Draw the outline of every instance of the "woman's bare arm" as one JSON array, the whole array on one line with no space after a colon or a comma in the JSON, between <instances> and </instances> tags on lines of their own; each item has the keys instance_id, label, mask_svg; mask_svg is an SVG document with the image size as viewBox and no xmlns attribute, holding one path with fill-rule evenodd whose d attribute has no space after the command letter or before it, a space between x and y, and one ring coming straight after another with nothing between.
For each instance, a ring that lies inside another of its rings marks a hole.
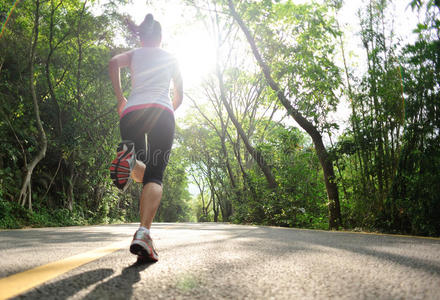
<instances>
[{"instance_id":1,"label":"woman's bare arm","mask_svg":"<svg viewBox=\"0 0 440 300\"><path fill-rule=\"evenodd\" d=\"M118 103L118 112L120 116L127 101L123 94L120 79L120 68L126 67L130 66L132 51L130 51L117 55L112 58L109 63L109 74L112 84Z\"/></svg>"},{"instance_id":2,"label":"woman's bare arm","mask_svg":"<svg viewBox=\"0 0 440 300\"><path fill-rule=\"evenodd\" d=\"M183 99L183 82L180 70L177 70L173 77L173 107L175 111L182 103Z\"/></svg>"}]
</instances>

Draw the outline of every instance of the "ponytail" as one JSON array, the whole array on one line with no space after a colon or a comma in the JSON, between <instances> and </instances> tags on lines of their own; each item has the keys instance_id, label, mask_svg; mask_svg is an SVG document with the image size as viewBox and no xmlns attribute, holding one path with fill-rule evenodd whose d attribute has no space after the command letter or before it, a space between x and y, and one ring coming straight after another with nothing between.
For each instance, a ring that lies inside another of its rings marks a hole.
<instances>
[{"instance_id":1,"label":"ponytail","mask_svg":"<svg viewBox=\"0 0 440 300\"><path fill-rule=\"evenodd\" d=\"M147 38L151 37L153 32L155 23L154 20L153 15L150 13L146 15L143 22L139 25L139 34L141 38L143 37L149 39Z\"/></svg>"},{"instance_id":2,"label":"ponytail","mask_svg":"<svg viewBox=\"0 0 440 300\"><path fill-rule=\"evenodd\" d=\"M151 13L150 13L145 16L143 21L140 25L136 25L131 19L127 19L127 24L128 28L134 35L138 36L141 40L146 41L154 42L156 41L160 41L162 36L160 23L156 21Z\"/></svg>"},{"instance_id":3,"label":"ponytail","mask_svg":"<svg viewBox=\"0 0 440 300\"><path fill-rule=\"evenodd\" d=\"M135 35L138 36L139 34L139 26L138 26L128 17L127 16L126 23L127 21L127 26L130 32Z\"/></svg>"}]
</instances>

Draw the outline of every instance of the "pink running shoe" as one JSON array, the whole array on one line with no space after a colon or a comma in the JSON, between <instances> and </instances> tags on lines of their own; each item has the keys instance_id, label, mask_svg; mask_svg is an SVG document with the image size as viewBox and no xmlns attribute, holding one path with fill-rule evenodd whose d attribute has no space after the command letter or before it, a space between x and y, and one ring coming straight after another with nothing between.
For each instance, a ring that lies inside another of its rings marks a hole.
<instances>
[{"instance_id":1,"label":"pink running shoe","mask_svg":"<svg viewBox=\"0 0 440 300\"><path fill-rule=\"evenodd\" d=\"M134 148L134 144L130 141L122 141L119 145L117 149L117 154L116 158L112 162L110 168L110 175L113 182L117 187L123 191L125 191L129 185L131 181L131 172L134 167L136 160Z\"/></svg>"}]
</instances>

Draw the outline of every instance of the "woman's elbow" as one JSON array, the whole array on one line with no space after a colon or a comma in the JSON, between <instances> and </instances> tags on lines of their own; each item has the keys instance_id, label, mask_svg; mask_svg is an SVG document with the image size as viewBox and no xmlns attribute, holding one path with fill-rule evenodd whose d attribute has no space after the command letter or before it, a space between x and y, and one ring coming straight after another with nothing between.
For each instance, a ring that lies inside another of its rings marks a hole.
<instances>
[{"instance_id":1,"label":"woman's elbow","mask_svg":"<svg viewBox=\"0 0 440 300\"><path fill-rule=\"evenodd\" d=\"M183 99L183 94L184 96L183 90L183 86L179 85L181 86L176 87L175 92L175 94L177 98L179 103L182 103Z\"/></svg>"},{"instance_id":2,"label":"woman's elbow","mask_svg":"<svg viewBox=\"0 0 440 300\"><path fill-rule=\"evenodd\" d=\"M110 73L114 70L118 68L118 64L117 59L116 60L114 56L112 59L111 58L108 65L108 69Z\"/></svg>"}]
</instances>

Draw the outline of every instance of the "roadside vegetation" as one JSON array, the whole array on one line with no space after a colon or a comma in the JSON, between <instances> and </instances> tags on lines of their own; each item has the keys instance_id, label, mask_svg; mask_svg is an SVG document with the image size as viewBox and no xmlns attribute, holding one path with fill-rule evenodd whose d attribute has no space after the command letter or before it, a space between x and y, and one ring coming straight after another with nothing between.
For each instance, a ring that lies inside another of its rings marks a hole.
<instances>
[{"instance_id":1,"label":"roadside vegetation","mask_svg":"<svg viewBox=\"0 0 440 300\"><path fill-rule=\"evenodd\" d=\"M354 55L346 50L348 29L341 24L338 13L345 4L341 1L309 1L299 5L294 1L213 1L181 0L185 7L215 41L215 67L199 86L184 93L189 110L178 122L174 147L164 181L164 196L155 221L169 222L198 221L246 223L308 228L331 229L340 228L440 236L440 60L440 2L432 0L393 1L387 0L368 0L355 12L361 28L356 33L361 53ZM18 228L26 226L63 226L137 221L139 186L132 184L126 193L121 193L111 184L108 168L119 140L118 116L107 69L109 59L114 55L135 46L135 40L125 30L124 17L117 9L127 1L108 1L97 10L98 1L61 0L35 1L1 1L0 14L3 26L0 42L0 228ZM420 23L413 29L418 37L413 41L401 40L393 26L393 5L404 5L419 16ZM122 79L127 92L131 81L125 72ZM343 106L348 116L339 115ZM158 0L156 6L166 5Z\"/></svg>"}]
</instances>

